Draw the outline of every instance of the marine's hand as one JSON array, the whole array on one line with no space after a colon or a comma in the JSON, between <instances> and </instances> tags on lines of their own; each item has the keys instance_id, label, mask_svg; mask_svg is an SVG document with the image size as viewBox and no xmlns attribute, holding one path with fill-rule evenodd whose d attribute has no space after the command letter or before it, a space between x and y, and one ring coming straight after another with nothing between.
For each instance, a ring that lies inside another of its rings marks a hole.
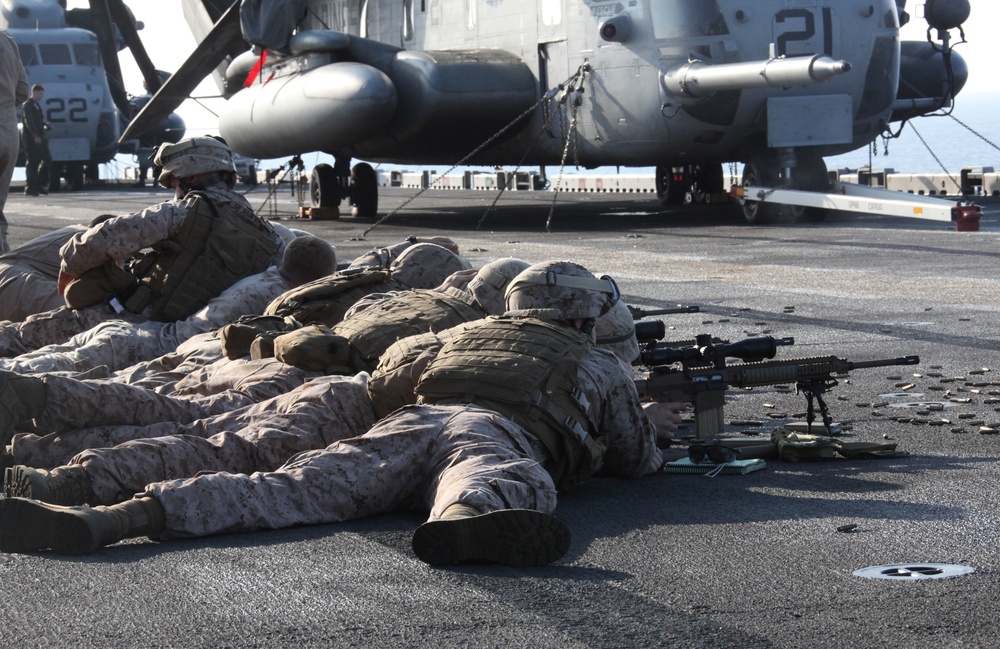
<instances>
[{"instance_id":1,"label":"marine's hand","mask_svg":"<svg viewBox=\"0 0 1000 649\"><path fill-rule=\"evenodd\" d=\"M682 413L686 411L687 407L684 403L676 402L665 403L652 402L643 404L643 410L649 420L657 429L657 436L661 438L671 438L682 423Z\"/></svg>"},{"instance_id":2,"label":"marine's hand","mask_svg":"<svg viewBox=\"0 0 1000 649\"><path fill-rule=\"evenodd\" d=\"M662 450L658 448L654 448L654 450L646 470L645 475L649 475L658 472L664 463L665 459Z\"/></svg>"},{"instance_id":3,"label":"marine's hand","mask_svg":"<svg viewBox=\"0 0 1000 649\"><path fill-rule=\"evenodd\" d=\"M60 269L57 282L57 290L59 295L64 295L66 289L69 283L78 278L79 276L66 273Z\"/></svg>"},{"instance_id":4,"label":"marine's hand","mask_svg":"<svg viewBox=\"0 0 1000 649\"><path fill-rule=\"evenodd\" d=\"M475 269L466 269L468 270L457 271L446 278L442 284L433 290L443 292L449 288L462 289L471 279L475 277L478 271Z\"/></svg>"}]
</instances>

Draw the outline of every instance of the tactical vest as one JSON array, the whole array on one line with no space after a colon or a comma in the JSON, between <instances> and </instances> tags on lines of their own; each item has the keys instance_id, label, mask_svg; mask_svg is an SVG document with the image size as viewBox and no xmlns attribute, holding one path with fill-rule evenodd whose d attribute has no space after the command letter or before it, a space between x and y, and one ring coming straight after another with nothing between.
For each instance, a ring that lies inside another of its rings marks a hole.
<instances>
[{"instance_id":1,"label":"tactical vest","mask_svg":"<svg viewBox=\"0 0 1000 649\"><path fill-rule=\"evenodd\" d=\"M416 403L415 387L421 373L430 359L437 355L443 343L434 331L402 339L391 345L381 356L377 367L371 374L368 384L368 393L375 411L376 419L380 419L403 406Z\"/></svg>"},{"instance_id":2,"label":"tactical vest","mask_svg":"<svg viewBox=\"0 0 1000 649\"><path fill-rule=\"evenodd\" d=\"M139 281L139 286L125 304L126 309L137 313L152 305L151 319L166 322L181 320L196 312L238 280L266 270L278 250L280 239L269 224L257 216L248 207L232 202L218 208L209 197L199 192L191 192L184 198L188 211L179 231L171 239L152 245L153 251L131 269Z\"/></svg>"},{"instance_id":3,"label":"tactical vest","mask_svg":"<svg viewBox=\"0 0 1000 649\"><path fill-rule=\"evenodd\" d=\"M523 318L498 318L485 320L470 327L445 345L424 371L416 387L419 402L435 404L454 403L473 403L504 415L543 442L552 457L547 467L558 489L564 490L576 486L601 468L607 440L598 436L599 403L590 403L585 395L576 385L577 370L581 360L592 348L591 340L583 333L542 320Z\"/></svg>"},{"instance_id":4,"label":"tactical vest","mask_svg":"<svg viewBox=\"0 0 1000 649\"><path fill-rule=\"evenodd\" d=\"M350 340L352 365L356 370L371 372L377 364L380 356L397 340L430 331L442 331L463 323L483 318L486 314L469 302L458 297L431 290L416 289L407 291L375 305L345 320L333 328L333 332Z\"/></svg>"},{"instance_id":5,"label":"tactical vest","mask_svg":"<svg viewBox=\"0 0 1000 649\"><path fill-rule=\"evenodd\" d=\"M342 321L346 312L359 300L368 295L380 292L404 291L408 288L392 279L388 270L363 268L340 272L323 277L285 292L273 300L265 310L265 314L293 318L304 325L315 323L332 327Z\"/></svg>"}]
</instances>

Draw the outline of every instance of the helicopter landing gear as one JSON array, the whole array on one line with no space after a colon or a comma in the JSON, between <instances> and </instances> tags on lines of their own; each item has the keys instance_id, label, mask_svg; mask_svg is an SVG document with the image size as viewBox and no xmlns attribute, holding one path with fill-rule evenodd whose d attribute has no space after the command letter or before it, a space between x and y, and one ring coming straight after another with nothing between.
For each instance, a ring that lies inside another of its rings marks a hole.
<instances>
[{"instance_id":1,"label":"helicopter landing gear","mask_svg":"<svg viewBox=\"0 0 1000 649\"><path fill-rule=\"evenodd\" d=\"M809 191L828 192L831 184L826 165L821 155L811 154L800 154L797 158L798 165L791 173L793 188ZM787 206L792 221L797 223L822 221L829 211L822 208L815 208L796 206Z\"/></svg>"},{"instance_id":2,"label":"helicopter landing gear","mask_svg":"<svg viewBox=\"0 0 1000 649\"><path fill-rule=\"evenodd\" d=\"M370 164L361 162L355 165L351 171L350 201L353 218L376 218L378 206L378 193L377 174Z\"/></svg>"},{"instance_id":3,"label":"helicopter landing gear","mask_svg":"<svg viewBox=\"0 0 1000 649\"><path fill-rule=\"evenodd\" d=\"M773 187L777 186L779 179L776 159L772 156L760 156L747 161L744 166L742 177L742 186ZM780 213L780 206L774 204L755 201L746 201L741 208L747 224L756 225L776 221Z\"/></svg>"},{"instance_id":4,"label":"helicopter landing gear","mask_svg":"<svg viewBox=\"0 0 1000 649\"><path fill-rule=\"evenodd\" d=\"M690 165L664 165L656 167L655 184L657 196L664 206L676 206L684 204L691 182Z\"/></svg>"},{"instance_id":5,"label":"helicopter landing gear","mask_svg":"<svg viewBox=\"0 0 1000 649\"><path fill-rule=\"evenodd\" d=\"M310 174L309 191L312 208L331 208L338 207L341 200L339 183L334 168L328 164L322 163L315 166Z\"/></svg>"},{"instance_id":6,"label":"helicopter landing gear","mask_svg":"<svg viewBox=\"0 0 1000 649\"><path fill-rule=\"evenodd\" d=\"M666 165L656 167L655 183L657 195L664 206L677 206L689 203L707 202L711 195L724 191L723 167L721 163Z\"/></svg>"},{"instance_id":7,"label":"helicopter landing gear","mask_svg":"<svg viewBox=\"0 0 1000 649\"><path fill-rule=\"evenodd\" d=\"M821 156L811 152L796 152L788 148L777 155L770 153L758 155L746 162L743 170L742 183L744 187L751 186L776 188L780 187L806 191L826 192L829 188L830 182L826 165ZM742 207L745 220L750 224L760 224L786 221L798 223L822 220L828 211L824 209L746 200Z\"/></svg>"},{"instance_id":8,"label":"helicopter landing gear","mask_svg":"<svg viewBox=\"0 0 1000 649\"><path fill-rule=\"evenodd\" d=\"M349 158L336 158L334 166L323 163L315 165L310 175L309 191L312 208L338 208L342 200L349 199L352 216L356 218L373 218L377 215L378 203L378 188L377 173L371 165L363 162L356 164L353 168L349 168Z\"/></svg>"},{"instance_id":9,"label":"helicopter landing gear","mask_svg":"<svg viewBox=\"0 0 1000 649\"><path fill-rule=\"evenodd\" d=\"M706 163L693 166L691 174L691 188L686 197L686 202L693 203L701 203L710 201L712 196L725 191L724 186L723 165L719 163Z\"/></svg>"}]
</instances>

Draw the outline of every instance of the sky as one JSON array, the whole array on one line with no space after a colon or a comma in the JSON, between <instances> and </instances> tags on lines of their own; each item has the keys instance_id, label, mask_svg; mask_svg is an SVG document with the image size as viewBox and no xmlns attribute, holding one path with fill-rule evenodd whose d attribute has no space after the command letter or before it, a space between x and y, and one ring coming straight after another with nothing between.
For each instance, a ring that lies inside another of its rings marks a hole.
<instances>
[{"instance_id":1,"label":"sky","mask_svg":"<svg viewBox=\"0 0 1000 649\"><path fill-rule=\"evenodd\" d=\"M139 33L154 64L159 68L173 72L197 46L182 14L180 0L131 0L126 2L145 27ZM1000 21L1000 3L996 0L971 0L972 14L964 27L967 43L956 45L955 49L966 61L970 70L970 76L963 93L1000 96L993 63L997 57L991 45ZM224 99L214 98L200 101L188 100L178 111L185 121L189 135L217 133L217 120L215 114L224 104ZM926 40L926 23L923 18L923 3L907 0L907 10L911 15L911 21L902 31L903 40ZM128 91L134 94L143 94L141 76L126 51L120 57ZM212 80L206 80L195 90L194 97L217 97L219 91ZM87 6L86 0L69 0L69 7ZM959 40L957 30L952 30L952 42Z\"/></svg>"}]
</instances>

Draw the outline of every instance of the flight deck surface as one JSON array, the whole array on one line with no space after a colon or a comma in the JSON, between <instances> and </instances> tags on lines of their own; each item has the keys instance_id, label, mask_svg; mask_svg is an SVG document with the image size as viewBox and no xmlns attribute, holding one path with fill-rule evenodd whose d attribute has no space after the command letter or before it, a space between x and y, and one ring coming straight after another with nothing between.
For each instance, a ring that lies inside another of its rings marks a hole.
<instances>
[{"instance_id":1,"label":"flight deck surface","mask_svg":"<svg viewBox=\"0 0 1000 649\"><path fill-rule=\"evenodd\" d=\"M846 425L845 441L895 442L908 456L889 459L777 462L747 475L657 475L637 480L596 478L561 498L556 512L574 534L569 554L541 570L472 565L441 570L420 563L409 548L420 514L400 513L347 523L158 543L139 538L78 558L1 554L0 638L10 646L365 647L984 647L996 644L1000 559L995 546L1000 526L1000 436L980 430L1000 421L1000 304L1000 210L987 204L979 232L957 232L949 224L851 214L803 225L747 226L732 205L664 209L651 196L559 194L553 211L551 192L511 192L487 214L493 193L430 191L360 239L373 221L293 219L297 205L286 188L272 213L285 225L312 232L334 243L342 260L411 236L450 235L475 266L506 255L536 261L566 257L615 278L629 304L651 308L697 303L701 313L663 316L672 340L708 333L731 341L754 335L793 336L796 344L779 349L778 358L836 355L853 361L919 354L919 366L856 370L826 397L836 421ZM35 198L12 195L6 207L12 245L67 223L84 223L100 213L126 213L170 196L163 190L97 189ZM725 408L727 431L741 436L753 420L766 430L805 411L804 397L772 388L730 392ZM974 572L945 579L868 579L852 575L858 569L894 564L971 566ZM382 214L412 197L414 191L389 189L380 195ZM929 402L944 403L941 426L918 414ZM263 189L248 194L255 208L263 202Z\"/></svg>"}]
</instances>

